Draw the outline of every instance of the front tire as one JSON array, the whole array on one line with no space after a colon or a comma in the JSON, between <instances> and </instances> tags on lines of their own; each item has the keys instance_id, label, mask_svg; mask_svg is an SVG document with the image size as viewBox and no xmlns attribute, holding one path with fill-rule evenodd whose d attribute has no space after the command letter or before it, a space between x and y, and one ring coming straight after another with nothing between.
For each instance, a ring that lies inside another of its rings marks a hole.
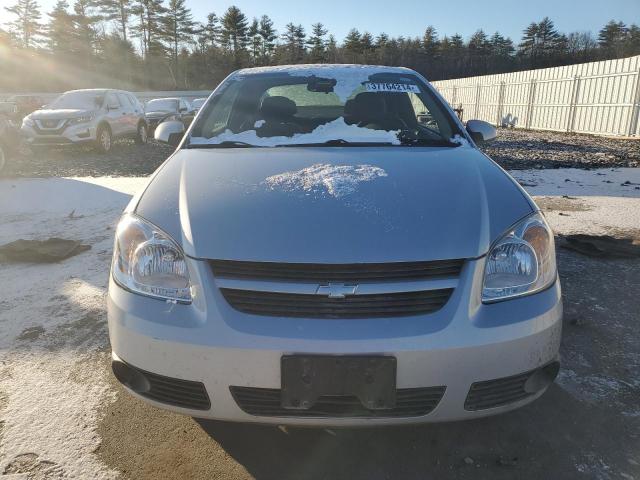
<instances>
[{"instance_id":1,"label":"front tire","mask_svg":"<svg viewBox=\"0 0 640 480\"><path fill-rule=\"evenodd\" d=\"M112 136L111 132L109 128L105 126L101 126L97 128L96 141L96 148L95 148L98 153L107 153L111 150L112 144Z\"/></svg>"},{"instance_id":2,"label":"front tire","mask_svg":"<svg viewBox=\"0 0 640 480\"><path fill-rule=\"evenodd\" d=\"M135 139L135 143L138 145L143 145L147 143L148 139L148 129L147 125L143 122L140 122L138 126L137 133Z\"/></svg>"}]
</instances>

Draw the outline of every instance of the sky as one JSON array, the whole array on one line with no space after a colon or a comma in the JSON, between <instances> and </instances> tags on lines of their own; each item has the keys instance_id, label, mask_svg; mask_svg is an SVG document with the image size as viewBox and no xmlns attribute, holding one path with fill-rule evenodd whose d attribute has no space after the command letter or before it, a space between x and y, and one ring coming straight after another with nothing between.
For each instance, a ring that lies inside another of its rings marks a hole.
<instances>
[{"instance_id":1,"label":"sky","mask_svg":"<svg viewBox=\"0 0 640 480\"><path fill-rule=\"evenodd\" d=\"M428 25L433 25L441 36L459 33L466 38L481 27L487 34L497 31L518 41L523 29L531 22L549 16L561 32L590 31L595 34L610 19L620 20L626 23L640 23L640 0L531 0L459 0L451 1L415 0L369 0L365 1L347 0L326 0L309 2L304 0L232 0L228 1L206 0L186 0L187 5L192 9L196 20L203 20L211 10L220 16L230 5L236 5L250 18L267 14L272 18L279 32L289 22L302 24L308 32L312 23L322 22L340 42L352 27L376 35L382 31L392 36L421 36ZM38 0L44 12L50 11L56 0ZM0 24L8 20L8 13L0 8ZM12 5L16 0L0 0L0 6Z\"/></svg>"}]
</instances>

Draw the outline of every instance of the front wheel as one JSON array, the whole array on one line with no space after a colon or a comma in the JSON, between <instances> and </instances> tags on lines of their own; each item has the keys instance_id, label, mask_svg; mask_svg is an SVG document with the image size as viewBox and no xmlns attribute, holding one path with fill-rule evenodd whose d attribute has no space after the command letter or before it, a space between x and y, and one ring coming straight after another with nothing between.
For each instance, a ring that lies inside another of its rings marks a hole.
<instances>
[{"instance_id":1,"label":"front wheel","mask_svg":"<svg viewBox=\"0 0 640 480\"><path fill-rule=\"evenodd\" d=\"M140 122L138 126L137 133L135 139L135 143L138 145L143 145L147 143L148 139L148 128L146 124L144 122Z\"/></svg>"},{"instance_id":2,"label":"front wheel","mask_svg":"<svg viewBox=\"0 0 640 480\"><path fill-rule=\"evenodd\" d=\"M96 150L100 153L107 153L111 150L112 144L112 137L111 132L108 128L104 126L100 126L97 131L96 140Z\"/></svg>"}]
</instances>

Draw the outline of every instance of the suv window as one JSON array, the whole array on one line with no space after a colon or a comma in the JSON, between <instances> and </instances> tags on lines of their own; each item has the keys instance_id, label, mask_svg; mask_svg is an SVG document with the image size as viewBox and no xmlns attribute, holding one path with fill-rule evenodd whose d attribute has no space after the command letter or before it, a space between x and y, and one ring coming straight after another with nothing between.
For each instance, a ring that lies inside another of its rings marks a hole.
<instances>
[{"instance_id":1,"label":"suv window","mask_svg":"<svg viewBox=\"0 0 640 480\"><path fill-rule=\"evenodd\" d=\"M132 105L130 100L127 95L126 95L122 93L118 93L117 96L119 100L121 105L124 107L131 107Z\"/></svg>"},{"instance_id":2,"label":"suv window","mask_svg":"<svg viewBox=\"0 0 640 480\"><path fill-rule=\"evenodd\" d=\"M107 107L113 109L119 109L121 105L117 97L114 93L109 93L107 97Z\"/></svg>"}]
</instances>

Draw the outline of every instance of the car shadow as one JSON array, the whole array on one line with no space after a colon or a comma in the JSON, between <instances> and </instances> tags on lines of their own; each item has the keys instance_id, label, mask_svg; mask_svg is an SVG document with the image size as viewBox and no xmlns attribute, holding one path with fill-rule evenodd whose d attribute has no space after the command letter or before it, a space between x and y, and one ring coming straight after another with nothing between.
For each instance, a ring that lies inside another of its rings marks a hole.
<instances>
[{"instance_id":1,"label":"car shadow","mask_svg":"<svg viewBox=\"0 0 640 480\"><path fill-rule=\"evenodd\" d=\"M616 440L599 438L594 434L602 429L613 428L612 422L620 421L575 400L557 385L553 385L541 399L519 410L498 416L463 422L428 424L418 426L338 429L323 429L280 427L225 423L207 420L196 420L202 429L253 476L258 479L346 478L350 479L429 478L447 479L468 478L549 478L552 473L558 478L573 478L579 476L575 465L587 461L582 458L587 452L615 455Z\"/></svg>"}]
</instances>

